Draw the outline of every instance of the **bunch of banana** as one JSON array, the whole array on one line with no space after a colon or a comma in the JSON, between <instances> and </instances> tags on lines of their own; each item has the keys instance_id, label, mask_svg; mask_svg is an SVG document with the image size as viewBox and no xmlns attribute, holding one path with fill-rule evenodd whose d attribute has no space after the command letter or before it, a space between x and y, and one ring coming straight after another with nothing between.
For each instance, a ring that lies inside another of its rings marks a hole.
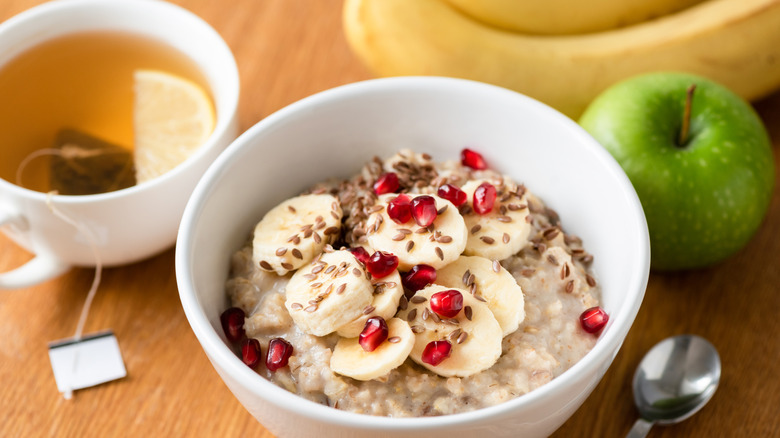
<instances>
[{"instance_id":1,"label":"bunch of banana","mask_svg":"<svg viewBox=\"0 0 780 438\"><path fill-rule=\"evenodd\" d=\"M345 0L344 27L350 46L368 66L380 76L411 75L436 75L466 78L494 84L518 91L548 104L572 117L577 117L594 97L615 82L640 73L662 70L680 70L703 75L723 84L748 100L762 97L780 86L780 0L637 1L599 0L595 3L558 0L544 2L499 0ZM603 21L592 18L600 15Z\"/></svg>"}]
</instances>

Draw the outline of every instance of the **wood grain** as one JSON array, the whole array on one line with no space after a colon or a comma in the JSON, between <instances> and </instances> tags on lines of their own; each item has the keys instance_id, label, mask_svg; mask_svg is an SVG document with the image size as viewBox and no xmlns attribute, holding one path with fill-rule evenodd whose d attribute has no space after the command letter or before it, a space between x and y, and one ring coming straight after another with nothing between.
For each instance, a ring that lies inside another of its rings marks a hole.
<instances>
[{"instance_id":1,"label":"wood grain","mask_svg":"<svg viewBox=\"0 0 780 438\"><path fill-rule=\"evenodd\" d=\"M180 306L175 282L173 249L143 262L106 270L85 331L89 332L110 328L116 332L128 371L128 378L76 393L74 399L66 402L56 389L47 354L47 342L71 335L93 274L89 269L75 269L59 278L25 290L0 291L0 437L53 436L240 436L273 437L242 408L223 384L198 345ZM775 337L780 331L780 271L776 257L780 250L780 194L776 191L767 220L748 246L727 261L706 270L673 274L652 274L640 314L613 365L587 402L554 436L624 436L637 414L632 404L630 379L644 352L665 336L692 332L710 339L720 351L724 372L721 386L709 405L692 418L676 426L653 429L650 437L735 436L780 436L780 383L775 367L780 357L780 343ZM221 33L235 53L241 76L240 124L242 131L279 108L318 91L371 77L349 50L340 27L341 0L179 0L175 2L201 16ZM780 137L780 93L756 104L775 141L775 155ZM29 260L31 256L0 234L0 272L11 269ZM0 3L0 21L42 2L38 0L5 0Z\"/></svg>"}]
</instances>

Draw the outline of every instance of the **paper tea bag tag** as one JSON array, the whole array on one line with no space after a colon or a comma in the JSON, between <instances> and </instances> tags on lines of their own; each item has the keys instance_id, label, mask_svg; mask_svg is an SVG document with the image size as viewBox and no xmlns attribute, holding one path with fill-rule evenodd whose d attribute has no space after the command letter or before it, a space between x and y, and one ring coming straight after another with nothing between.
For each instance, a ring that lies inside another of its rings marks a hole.
<instances>
[{"instance_id":1,"label":"paper tea bag tag","mask_svg":"<svg viewBox=\"0 0 780 438\"><path fill-rule=\"evenodd\" d=\"M83 337L79 340L65 339L49 344L49 355L58 390L63 393L66 399L70 398L73 390L82 389L125 377L127 373L117 340L112 331L106 331Z\"/></svg>"}]
</instances>

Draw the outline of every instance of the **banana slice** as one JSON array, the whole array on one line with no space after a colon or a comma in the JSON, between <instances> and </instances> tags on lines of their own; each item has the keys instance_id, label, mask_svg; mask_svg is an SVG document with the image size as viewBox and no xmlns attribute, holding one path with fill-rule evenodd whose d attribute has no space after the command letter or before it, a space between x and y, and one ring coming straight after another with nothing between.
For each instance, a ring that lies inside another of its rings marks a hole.
<instances>
[{"instance_id":1,"label":"banana slice","mask_svg":"<svg viewBox=\"0 0 780 438\"><path fill-rule=\"evenodd\" d=\"M525 316L523 291L513 276L496 261L492 261L480 256L461 256L458 260L437 271L436 283L451 288L462 288L472 292L475 296L483 298L501 327L503 337L516 331Z\"/></svg>"},{"instance_id":2,"label":"banana slice","mask_svg":"<svg viewBox=\"0 0 780 438\"><path fill-rule=\"evenodd\" d=\"M498 359L502 352L502 331L498 322L486 304L471 296L469 292L461 288L451 288L438 285L430 285L416 293L411 299L407 309L399 311L397 317L408 321L415 336L415 344L409 356L418 364L439 375L446 377L465 377L482 371L491 367ZM463 309L454 318L444 319L432 312L429 303L430 298L434 293L451 289L458 290L463 296ZM422 358L424 349L431 341L448 340L451 344L450 356L436 366L423 362Z\"/></svg>"},{"instance_id":3,"label":"banana slice","mask_svg":"<svg viewBox=\"0 0 780 438\"><path fill-rule=\"evenodd\" d=\"M373 286L373 299L370 305L371 311L366 314L364 308L364 314L355 320L343 326L338 328L337 333L341 336L347 338L357 337L362 331L368 318L376 316L380 316L386 320L388 320L394 316L397 311L401 296L404 293L400 275L397 270L393 273L380 279L372 279L371 282Z\"/></svg>"},{"instance_id":4,"label":"banana slice","mask_svg":"<svg viewBox=\"0 0 780 438\"><path fill-rule=\"evenodd\" d=\"M338 342L331 357L330 366L334 372L359 380L371 380L385 375L403 363L409 355L415 343L415 336L406 322L397 318L392 318L386 321L388 326L388 339L371 352L367 352L360 346L358 338L341 338Z\"/></svg>"},{"instance_id":5,"label":"banana slice","mask_svg":"<svg viewBox=\"0 0 780 438\"><path fill-rule=\"evenodd\" d=\"M317 336L324 336L335 331L340 327L360 317L372 302L374 288L364 268L348 250L326 252L312 263L295 272L287 285L285 306L299 328L305 332Z\"/></svg>"},{"instance_id":6,"label":"banana slice","mask_svg":"<svg viewBox=\"0 0 780 438\"><path fill-rule=\"evenodd\" d=\"M467 195L467 208L463 216L468 232L467 242L464 254L480 256L493 260L502 260L516 253L528 244L528 237L531 230L531 224L525 221L529 213L523 189L518 189L501 181L472 180L468 182L461 188ZM481 215L473 211L473 195L475 191L484 182L488 182L494 185L497 191L497 195L493 208L489 213Z\"/></svg>"},{"instance_id":7,"label":"banana slice","mask_svg":"<svg viewBox=\"0 0 780 438\"><path fill-rule=\"evenodd\" d=\"M464 221L457 209L451 202L437 196L431 195L435 200L437 210L440 212L432 224L426 228L419 227L413 218L403 224L398 224L389 217L387 211L387 204L397 196L397 194L381 195L377 204L385 208L371 214L367 221L367 236L369 245L375 250L388 251L399 257L399 271L405 271L418 264L427 264L435 268L439 268L457 259L466 247L467 231ZM416 195L409 195L413 200Z\"/></svg>"},{"instance_id":8,"label":"banana slice","mask_svg":"<svg viewBox=\"0 0 780 438\"><path fill-rule=\"evenodd\" d=\"M303 195L286 200L268 212L255 227L253 242L253 261L264 270L275 272L280 275L284 275L309 263L322 251L325 245L334 242L339 234L343 212L336 197L327 194Z\"/></svg>"}]
</instances>

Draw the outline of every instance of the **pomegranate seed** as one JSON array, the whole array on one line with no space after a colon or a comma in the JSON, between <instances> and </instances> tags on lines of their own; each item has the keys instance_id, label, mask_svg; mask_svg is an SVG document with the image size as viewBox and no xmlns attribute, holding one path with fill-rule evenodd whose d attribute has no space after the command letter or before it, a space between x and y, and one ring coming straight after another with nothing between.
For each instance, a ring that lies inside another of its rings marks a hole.
<instances>
[{"instance_id":1,"label":"pomegranate seed","mask_svg":"<svg viewBox=\"0 0 780 438\"><path fill-rule=\"evenodd\" d=\"M422 227L427 227L433 223L437 216L437 210L435 200L432 196L425 195L414 197L411 202L411 209L413 218L418 225Z\"/></svg>"},{"instance_id":2,"label":"pomegranate seed","mask_svg":"<svg viewBox=\"0 0 780 438\"><path fill-rule=\"evenodd\" d=\"M388 338L388 327L383 317L372 317L367 319L365 326L359 336L359 343L365 352L369 352L373 351Z\"/></svg>"},{"instance_id":3,"label":"pomegranate seed","mask_svg":"<svg viewBox=\"0 0 780 438\"><path fill-rule=\"evenodd\" d=\"M430 298L430 302L431 310L442 317L449 318L454 318L460 311L463 307L463 297L461 292L452 289L435 293Z\"/></svg>"},{"instance_id":4,"label":"pomegranate seed","mask_svg":"<svg viewBox=\"0 0 780 438\"><path fill-rule=\"evenodd\" d=\"M355 248L350 248L349 251L354 255L356 259L364 265L366 265L367 264L370 257L368 253L365 248L361 247L353 247Z\"/></svg>"},{"instance_id":5,"label":"pomegranate seed","mask_svg":"<svg viewBox=\"0 0 780 438\"><path fill-rule=\"evenodd\" d=\"M382 278L392 273L397 267L399 263L398 257L391 253L380 251L375 251L369 259L366 265L368 272L375 278Z\"/></svg>"},{"instance_id":6,"label":"pomegranate seed","mask_svg":"<svg viewBox=\"0 0 780 438\"><path fill-rule=\"evenodd\" d=\"M589 333L597 333L601 331L607 323L609 319L609 315L600 307L593 307L586 310L580 315L580 322L583 329Z\"/></svg>"},{"instance_id":7,"label":"pomegranate seed","mask_svg":"<svg viewBox=\"0 0 780 438\"><path fill-rule=\"evenodd\" d=\"M241 346L242 359L245 364L251 368L255 368L260 362L261 358L261 348L260 344L258 340L253 338L246 338L241 341L240 348Z\"/></svg>"},{"instance_id":8,"label":"pomegranate seed","mask_svg":"<svg viewBox=\"0 0 780 438\"><path fill-rule=\"evenodd\" d=\"M293 348L291 344L282 338L274 338L269 342L268 353L266 360L266 366L268 370L274 372L280 368L287 366L289 357L293 354Z\"/></svg>"},{"instance_id":9,"label":"pomegranate seed","mask_svg":"<svg viewBox=\"0 0 780 438\"><path fill-rule=\"evenodd\" d=\"M387 209L388 216L395 222L399 224L403 224L407 222L412 218L411 203L411 198L405 194L401 194L389 202Z\"/></svg>"},{"instance_id":10,"label":"pomegranate seed","mask_svg":"<svg viewBox=\"0 0 780 438\"><path fill-rule=\"evenodd\" d=\"M381 175L374 184L373 187L376 195L380 195L388 193L394 193L398 191L400 187L399 180L397 174L393 172L389 172Z\"/></svg>"},{"instance_id":11,"label":"pomegranate seed","mask_svg":"<svg viewBox=\"0 0 780 438\"><path fill-rule=\"evenodd\" d=\"M484 159L481 154L468 148L464 148L461 152L461 161L462 165L478 170L482 170L487 169L487 165Z\"/></svg>"},{"instance_id":12,"label":"pomegranate seed","mask_svg":"<svg viewBox=\"0 0 780 438\"><path fill-rule=\"evenodd\" d=\"M412 292L415 292L430 284L434 283L437 277L437 270L431 266L424 264L419 264L412 267L410 271L403 276L402 281L404 288Z\"/></svg>"},{"instance_id":13,"label":"pomegranate seed","mask_svg":"<svg viewBox=\"0 0 780 438\"><path fill-rule=\"evenodd\" d=\"M436 366L448 357L450 356L452 346L450 342L442 340L443 341L433 341L427 344L423 351L421 358L423 362L431 365Z\"/></svg>"},{"instance_id":14,"label":"pomegranate seed","mask_svg":"<svg viewBox=\"0 0 780 438\"><path fill-rule=\"evenodd\" d=\"M228 340L232 342L236 342L242 339L244 335L245 312L241 309L236 307L231 307L223 312L220 317L223 330Z\"/></svg>"},{"instance_id":15,"label":"pomegranate seed","mask_svg":"<svg viewBox=\"0 0 780 438\"><path fill-rule=\"evenodd\" d=\"M439 187L437 192L438 196L447 200L453 203L457 207L459 207L467 201L467 194L455 185L450 184L446 184Z\"/></svg>"},{"instance_id":16,"label":"pomegranate seed","mask_svg":"<svg viewBox=\"0 0 780 438\"><path fill-rule=\"evenodd\" d=\"M491 183L484 182L478 186L473 195L473 210L479 214L484 215L489 213L492 211L497 195L496 189Z\"/></svg>"}]
</instances>

